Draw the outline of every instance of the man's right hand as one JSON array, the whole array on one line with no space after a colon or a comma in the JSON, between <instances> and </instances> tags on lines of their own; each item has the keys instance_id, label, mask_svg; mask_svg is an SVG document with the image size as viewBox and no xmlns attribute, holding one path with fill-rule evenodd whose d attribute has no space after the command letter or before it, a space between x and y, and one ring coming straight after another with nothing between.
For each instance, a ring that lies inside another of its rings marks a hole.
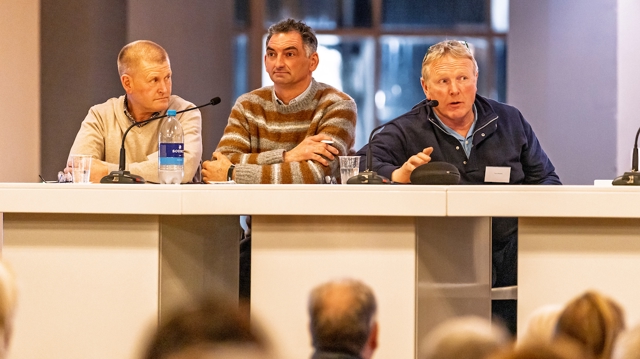
<instances>
[{"instance_id":1,"label":"man's right hand","mask_svg":"<svg viewBox=\"0 0 640 359\"><path fill-rule=\"evenodd\" d=\"M90 177L90 182L95 183L99 183L102 178L108 174L108 166L103 162L93 158L91 162ZM72 172L71 164L67 162L67 167L62 171L66 174L71 174Z\"/></svg>"},{"instance_id":2,"label":"man's right hand","mask_svg":"<svg viewBox=\"0 0 640 359\"><path fill-rule=\"evenodd\" d=\"M328 144L321 142L323 140L332 140L332 138L324 134L320 134L312 136L306 138L292 150L284 152L284 162L297 162L309 160L313 160L325 166L329 165L328 160L334 160L334 155L338 155L339 151L334 147Z\"/></svg>"},{"instance_id":3,"label":"man's right hand","mask_svg":"<svg viewBox=\"0 0 640 359\"><path fill-rule=\"evenodd\" d=\"M394 182L403 183L410 183L410 176L413 170L419 166L427 163L431 161L430 155L433 151L433 147L424 148L423 151L412 156L399 168L392 172L391 180Z\"/></svg>"}]
</instances>

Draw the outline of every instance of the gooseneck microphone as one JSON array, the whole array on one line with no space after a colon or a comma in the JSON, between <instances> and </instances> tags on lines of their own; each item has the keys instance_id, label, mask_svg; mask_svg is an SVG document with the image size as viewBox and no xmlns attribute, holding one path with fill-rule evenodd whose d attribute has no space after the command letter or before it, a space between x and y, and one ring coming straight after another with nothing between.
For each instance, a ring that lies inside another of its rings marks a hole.
<instances>
[{"instance_id":1,"label":"gooseneck microphone","mask_svg":"<svg viewBox=\"0 0 640 359\"><path fill-rule=\"evenodd\" d=\"M389 184L391 180L379 175L374 171L372 169L372 163L373 159L371 145L372 139L377 132L386 126L398 119L398 117L373 129L370 135L366 155L367 167L365 171L348 179L347 184ZM427 118L431 116L432 107L437 107L439 104L437 100L428 100L425 104L427 108Z\"/></svg>"},{"instance_id":2,"label":"gooseneck microphone","mask_svg":"<svg viewBox=\"0 0 640 359\"><path fill-rule=\"evenodd\" d=\"M165 115L159 115L140 122L136 122L127 128L123 135L121 149L120 148L119 167L119 171L113 171L109 174L103 177L100 181L100 183L112 183L135 184L144 184L146 181L141 176L133 174L125 170L126 164L126 160L125 139L130 130L134 127L143 125L152 121L167 117L166 113ZM215 97L205 104L175 112L178 114L190 111L211 105L212 106L218 105L221 101L220 97Z\"/></svg>"},{"instance_id":3,"label":"gooseneck microphone","mask_svg":"<svg viewBox=\"0 0 640 359\"><path fill-rule=\"evenodd\" d=\"M626 172L612 181L612 185L640 185L640 174L638 171L638 140L640 133L640 127L636 134L632 157L632 167L630 172Z\"/></svg>"}]
</instances>

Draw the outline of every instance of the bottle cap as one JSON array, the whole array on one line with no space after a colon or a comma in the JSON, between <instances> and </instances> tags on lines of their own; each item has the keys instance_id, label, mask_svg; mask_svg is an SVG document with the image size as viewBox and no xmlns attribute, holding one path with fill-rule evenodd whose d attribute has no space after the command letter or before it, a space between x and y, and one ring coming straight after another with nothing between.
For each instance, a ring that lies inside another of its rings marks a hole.
<instances>
[{"instance_id":1,"label":"bottle cap","mask_svg":"<svg viewBox=\"0 0 640 359\"><path fill-rule=\"evenodd\" d=\"M167 116L176 116L176 110L170 109L168 110L167 111Z\"/></svg>"}]
</instances>

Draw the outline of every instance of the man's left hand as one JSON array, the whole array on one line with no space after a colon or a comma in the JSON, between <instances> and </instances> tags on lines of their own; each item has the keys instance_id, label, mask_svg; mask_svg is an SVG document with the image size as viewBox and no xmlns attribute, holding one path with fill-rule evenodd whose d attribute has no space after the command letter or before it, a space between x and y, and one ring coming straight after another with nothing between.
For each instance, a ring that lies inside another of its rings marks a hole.
<instances>
[{"instance_id":1,"label":"man's left hand","mask_svg":"<svg viewBox=\"0 0 640 359\"><path fill-rule=\"evenodd\" d=\"M104 162L97 160L94 158L91 163L90 178L90 182L95 183L99 183L102 178L108 174L108 167Z\"/></svg>"},{"instance_id":2,"label":"man's left hand","mask_svg":"<svg viewBox=\"0 0 640 359\"><path fill-rule=\"evenodd\" d=\"M232 164L226 156L219 152L214 152L211 161L205 161L203 164L202 174L203 180L206 183L210 181L227 181L227 173L229 168Z\"/></svg>"}]
</instances>

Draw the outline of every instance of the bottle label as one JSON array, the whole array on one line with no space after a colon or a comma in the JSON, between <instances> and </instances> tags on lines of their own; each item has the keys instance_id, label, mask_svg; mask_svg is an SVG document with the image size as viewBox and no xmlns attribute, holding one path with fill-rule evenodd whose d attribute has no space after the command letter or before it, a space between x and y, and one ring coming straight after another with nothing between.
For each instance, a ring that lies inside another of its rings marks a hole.
<instances>
[{"instance_id":1,"label":"bottle label","mask_svg":"<svg viewBox=\"0 0 640 359\"><path fill-rule=\"evenodd\" d=\"M181 143L160 143L159 148L159 165L184 165L184 145Z\"/></svg>"}]
</instances>

